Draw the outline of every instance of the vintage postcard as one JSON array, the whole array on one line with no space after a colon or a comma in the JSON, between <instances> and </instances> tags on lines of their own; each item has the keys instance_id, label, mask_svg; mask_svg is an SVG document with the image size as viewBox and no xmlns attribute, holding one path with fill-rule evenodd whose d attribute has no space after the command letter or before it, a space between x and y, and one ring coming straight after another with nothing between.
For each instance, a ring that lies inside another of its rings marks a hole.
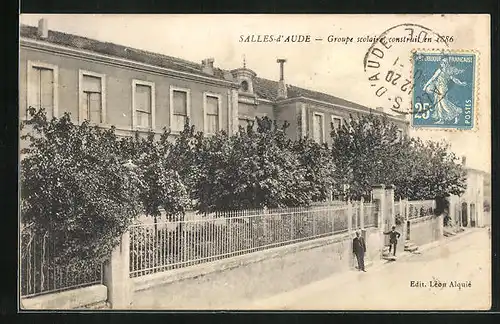
<instances>
[{"instance_id":1,"label":"vintage postcard","mask_svg":"<svg viewBox=\"0 0 500 324\"><path fill-rule=\"evenodd\" d=\"M21 14L20 18L19 113L20 119L19 307L20 311L53 310L455 310L488 310L491 306L490 16L477 14L365 15L120 15Z\"/></svg>"}]
</instances>

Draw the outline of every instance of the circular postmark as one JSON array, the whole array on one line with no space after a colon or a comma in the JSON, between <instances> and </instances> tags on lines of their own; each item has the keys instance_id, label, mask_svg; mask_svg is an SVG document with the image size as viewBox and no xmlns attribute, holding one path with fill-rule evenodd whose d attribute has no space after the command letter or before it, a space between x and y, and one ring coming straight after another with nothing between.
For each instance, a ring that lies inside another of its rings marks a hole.
<instances>
[{"instance_id":1,"label":"circular postmark","mask_svg":"<svg viewBox=\"0 0 500 324\"><path fill-rule=\"evenodd\" d=\"M428 88L424 93L425 98L434 104L424 106L422 102L424 98L412 98L412 92L417 81L421 82L425 78L424 71L412 67L412 55L419 55L413 51L416 43L419 47L432 43L435 49L437 43L445 48L449 47L449 43L453 42L453 37L441 35L429 28L418 24L404 23L390 27L373 40L364 57L363 63L364 71L368 76L369 83L374 95L381 100L383 107L402 115L413 114L422 114L429 113L439 101L433 100L434 97L443 98L445 94L436 93L437 89ZM409 46L413 46L410 50L402 55L402 50Z\"/></svg>"}]
</instances>

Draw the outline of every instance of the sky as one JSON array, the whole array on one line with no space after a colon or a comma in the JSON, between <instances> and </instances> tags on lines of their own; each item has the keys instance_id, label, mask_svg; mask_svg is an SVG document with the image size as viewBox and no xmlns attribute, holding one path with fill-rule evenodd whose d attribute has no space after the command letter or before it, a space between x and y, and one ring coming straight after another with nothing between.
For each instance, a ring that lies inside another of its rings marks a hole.
<instances>
[{"instance_id":1,"label":"sky","mask_svg":"<svg viewBox=\"0 0 500 324\"><path fill-rule=\"evenodd\" d=\"M372 43L366 42L355 43L357 37L377 36L391 26L408 22L426 26L442 35L454 35L453 47L481 49L481 88L478 111L478 129L474 131L411 131L410 134L424 139L447 140L456 154L466 156L468 166L485 171L490 169L490 109L489 86L489 51L489 20L482 16L401 15L397 16L353 15L135 15L70 15L24 14L20 16L20 23L36 26L40 18L46 18L51 29L177 57L196 62L210 57L215 59L215 66L225 69L242 68L244 56L247 67L255 71L258 76L274 80L279 79L279 67L275 59L285 57L285 83L327 93L373 108L381 106L389 113L387 102L376 96L363 66L363 58ZM245 38L250 35L284 35L310 35L313 39L310 43L240 42L240 37ZM398 56L403 62L410 55L412 44L397 44L385 56L386 63ZM328 42L328 36L342 38L340 42ZM400 72L411 76L408 64ZM396 32L405 36L404 27ZM354 42L350 42L345 37L352 37ZM313 41L319 37L323 41Z\"/></svg>"}]
</instances>

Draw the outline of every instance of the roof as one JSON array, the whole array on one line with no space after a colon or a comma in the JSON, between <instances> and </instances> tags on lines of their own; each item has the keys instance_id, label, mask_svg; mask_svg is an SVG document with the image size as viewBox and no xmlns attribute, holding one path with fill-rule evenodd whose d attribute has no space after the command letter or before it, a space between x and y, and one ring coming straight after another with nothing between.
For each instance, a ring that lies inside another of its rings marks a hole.
<instances>
[{"instance_id":1,"label":"roof","mask_svg":"<svg viewBox=\"0 0 500 324\"><path fill-rule=\"evenodd\" d=\"M38 28L33 26L20 25L20 36L36 40L47 41L54 44L65 46L77 49L87 50L101 54L109 55L138 62L178 71L190 73L202 76L214 77L220 79L224 79L224 71L216 68L213 76L201 70L201 64L196 63L174 57L146 51L129 47L108 42L104 42L84 37L51 30L48 31L48 38L41 38L38 34Z\"/></svg>"},{"instance_id":2,"label":"roof","mask_svg":"<svg viewBox=\"0 0 500 324\"><path fill-rule=\"evenodd\" d=\"M332 95L299 87L291 85L287 85L287 94L288 98L294 98L303 97L338 105L346 106L362 110L370 111L371 109L367 107ZM275 101L278 93L278 82L258 77L254 81L254 90L259 97L269 100Z\"/></svg>"},{"instance_id":3,"label":"roof","mask_svg":"<svg viewBox=\"0 0 500 324\"><path fill-rule=\"evenodd\" d=\"M200 64L174 57L133 48L108 42L104 42L84 37L51 30L48 31L48 38L41 38L38 34L38 28L34 26L20 25L20 36L22 37L49 42L58 45L95 52L101 54L109 55L142 63L207 77L214 77L219 79L226 80L223 76L230 71L225 71L219 68L214 68L214 75L203 72ZM291 85L287 85L287 90L288 98L295 98L304 97L333 104L341 105L367 111L373 111L369 108L332 95L303 88ZM266 99L275 102L278 91L278 82L262 78L256 77L254 81L254 90L260 98Z\"/></svg>"}]
</instances>

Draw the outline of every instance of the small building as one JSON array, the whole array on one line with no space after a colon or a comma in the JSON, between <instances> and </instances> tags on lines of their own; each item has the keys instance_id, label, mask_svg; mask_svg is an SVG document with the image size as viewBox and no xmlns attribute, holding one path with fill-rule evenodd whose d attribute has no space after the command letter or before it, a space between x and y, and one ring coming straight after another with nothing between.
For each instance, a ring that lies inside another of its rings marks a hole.
<instances>
[{"instance_id":1,"label":"small building","mask_svg":"<svg viewBox=\"0 0 500 324\"><path fill-rule=\"evenodd\" d=\"M466 183L467 187L465 192L460 196L452 196L450 199L450 215L453 223L465 227L481 227L491 225L491 216L489 207L491 200L491 189L489 184L491 183L491 177L490 173L469 167L466 167L466 160L464 156L462 159L462 164L465 168L466 172Z\"/></svg>"}]
</instances>

